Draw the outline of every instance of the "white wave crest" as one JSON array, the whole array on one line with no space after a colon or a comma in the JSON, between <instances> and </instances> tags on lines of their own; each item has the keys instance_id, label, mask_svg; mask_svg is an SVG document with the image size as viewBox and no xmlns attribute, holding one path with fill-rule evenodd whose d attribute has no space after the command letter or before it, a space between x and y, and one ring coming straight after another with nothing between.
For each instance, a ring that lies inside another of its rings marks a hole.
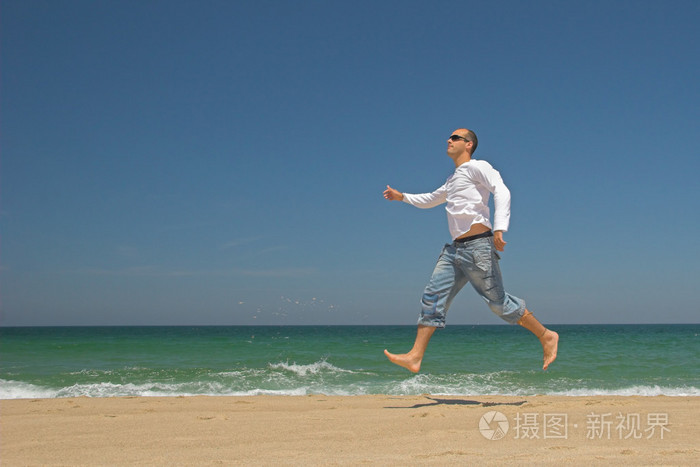
<instances>
[{"instance_id":1,"label":"white wave crest","mask_svg":"<svg viewBox=\"0 0 700 467\"><path fill-rule=\"evenodd\" d=\"M23 399L46 398L57 398L57 391L28 383L17 381L0 379L0 399Z\"/></svg>"},{"instance_id":2,"label":"white wave crest","mask_svg":"<svg viewBox=\"0 0 700 467\"><path fill-rule=\"evenodd\" d=\"M272 363L267 366L271 369L281 370L291 372L298 376L302 376L314 375L322 373L344 373L353 374L356 372L337 367L329 363L325 359L313 363L304 365L295 363L284 362L276 363Z\"/></svg>"}]
</instances>

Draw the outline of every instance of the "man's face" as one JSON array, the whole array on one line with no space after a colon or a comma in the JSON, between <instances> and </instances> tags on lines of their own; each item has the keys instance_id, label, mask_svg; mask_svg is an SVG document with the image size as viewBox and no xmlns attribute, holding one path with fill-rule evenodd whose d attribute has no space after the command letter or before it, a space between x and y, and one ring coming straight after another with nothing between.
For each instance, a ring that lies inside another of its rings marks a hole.
<instances>
[{"instance_id":1,"label":"man's face","mask_svg":"<svg viewBox=\"0 0 700 467\"><path fill-rule=\"evenodd\" d=\"M447 154L453 159L457 157L467 150L467 144L474 144L466 141L467 136L467 132L464 130L455 130L448 139Z\"/></svg>"}]
</instances>

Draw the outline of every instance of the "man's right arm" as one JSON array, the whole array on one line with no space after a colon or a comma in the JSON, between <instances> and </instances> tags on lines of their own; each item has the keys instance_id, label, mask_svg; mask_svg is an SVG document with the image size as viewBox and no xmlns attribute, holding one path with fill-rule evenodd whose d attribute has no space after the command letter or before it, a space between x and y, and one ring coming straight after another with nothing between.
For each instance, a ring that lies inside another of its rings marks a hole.
<instances>
[{"instance_id":1,"label":"man's right arm","mask_svg":"<svg viewBox=\"0 0 700 467\"><path fill-rule=\"evenodd\" d=\"M400 192L387 185L387 189L384 191L383 195L385 199L392 201L403 201L404 197L403 193Z\"/></svg>"},{"instance_id":2,"label":"man's right arm","mask_svg":"<svg viewBox=\"0 0 700 467\"><path fill-rule=\"evenodd\" d=\"M446 202L447 191L446 190L446 185L441 186L439 189L431 193L414 194L403 193L388 186L384 193L385 198L392 201L402 201L419 208L425 209L434 207Z\"/></svg>"}]
</instances>

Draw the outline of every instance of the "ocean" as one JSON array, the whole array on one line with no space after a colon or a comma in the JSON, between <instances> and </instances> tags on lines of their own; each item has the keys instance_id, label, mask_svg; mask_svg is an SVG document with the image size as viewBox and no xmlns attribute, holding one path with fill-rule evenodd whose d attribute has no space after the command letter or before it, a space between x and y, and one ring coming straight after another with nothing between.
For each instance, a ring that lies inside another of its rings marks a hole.
<instances>
[{"instance_id":1,"label":"ocean","mask_svg":"<svg viewBox=\"0 0 700 467\"><path fill-rule=\"evenodd\" d=\"M497 325L452 325L437 331L430 343L420 374L413 374L390 363L383 354L384 347L397 354L409 351L415 336L415 326L228 326L126 327L0 327L0 399L35 398L214 395L219 396L278 395L366 395L370 394L413 395L428 393L438 395L637 395L700 396L700 324L680 325L568 325L550 326L561 335L558 358L546 372L541 370L542 349L536 338L519 326Z\"/></svg>"}]
</instances>

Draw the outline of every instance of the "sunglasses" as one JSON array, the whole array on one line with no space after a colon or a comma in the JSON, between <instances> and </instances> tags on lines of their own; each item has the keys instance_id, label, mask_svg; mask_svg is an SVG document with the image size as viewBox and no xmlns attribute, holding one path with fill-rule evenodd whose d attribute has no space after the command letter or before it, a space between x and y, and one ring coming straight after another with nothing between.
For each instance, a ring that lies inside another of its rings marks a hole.
<instances>
[{"instance_id":1,"label":"sunglasses","mask_svg":"<svg viewBox=\"0 0 700 467\"><path fill-rule=\"evenodd\" d=\"M462 140L466 142L468 142L472 141L462 136L453 134L448 138L449 140L454 142L460 140Z\"/></svg>"}]
</instances>

